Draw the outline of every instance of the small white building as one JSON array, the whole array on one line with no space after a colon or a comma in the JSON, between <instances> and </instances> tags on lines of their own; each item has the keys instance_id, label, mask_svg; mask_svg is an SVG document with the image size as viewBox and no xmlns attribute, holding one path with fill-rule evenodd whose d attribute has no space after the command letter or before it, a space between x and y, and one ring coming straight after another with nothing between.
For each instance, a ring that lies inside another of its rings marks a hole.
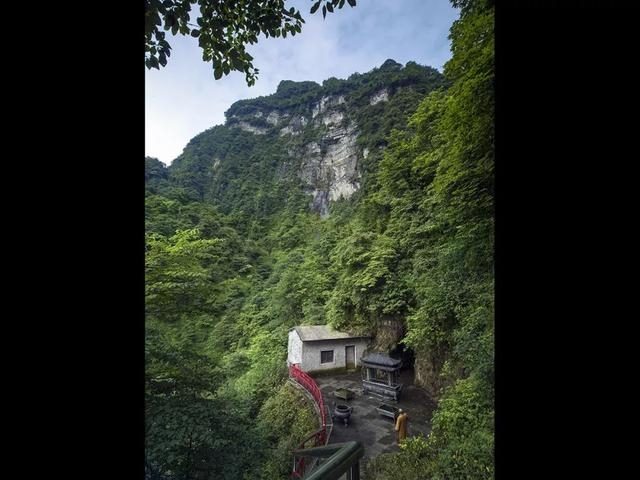
<instances>
[{"instance_id":1,"label":"small white building","mask_svg":"<svg viewBox=\"0 0 640 480\"><path fill-rule=\"evenodd\" d=\"M327 325L317 325L313 326L297 326L289 331L288 342L288 356L287 361L288 365L297 363L302 371L311 372L342 368L351 369L359 366L361 357L365 354L369 341L369 337L351 335L338 331Z\"/></svg>"}]
</instances>

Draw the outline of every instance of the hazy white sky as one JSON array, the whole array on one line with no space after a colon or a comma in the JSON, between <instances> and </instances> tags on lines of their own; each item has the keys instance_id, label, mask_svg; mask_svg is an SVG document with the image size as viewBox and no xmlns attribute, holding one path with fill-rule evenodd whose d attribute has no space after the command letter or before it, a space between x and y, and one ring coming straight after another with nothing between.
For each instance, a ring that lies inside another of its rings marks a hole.
<instances>
[{"instance_id":1,"label":"hazy white sky","mask_svg":"<svg viewBox=\"0 0 640 480\"><path fill-rule=\"evenodd\" d=\"M320 11L313 15L308 13L313 2L309 0L289 0L285 5L298 7L305 21L301 34L284 39L259 37L259 44L249 45L247 50L254 58L254 66L261 71L254 87L247 87L244 74L233 72L219 80L214 79L211 64L203 62L196 38L166 35L173 49L167 65L159 70L145 70L145 153L168 164L178 156L191 138L214 125L224 123L224 113L234 101L274 93L281 80L312 80L320 83L329 77L346 78L354 72L363 73L381 65L388 57L402 64L412 60L441 70L443 65L450 57L448 34L449 28L458 15L447 0L358 0L356 8L350 8L348 4L323 19Z\"/></svg>"}]
</instances>

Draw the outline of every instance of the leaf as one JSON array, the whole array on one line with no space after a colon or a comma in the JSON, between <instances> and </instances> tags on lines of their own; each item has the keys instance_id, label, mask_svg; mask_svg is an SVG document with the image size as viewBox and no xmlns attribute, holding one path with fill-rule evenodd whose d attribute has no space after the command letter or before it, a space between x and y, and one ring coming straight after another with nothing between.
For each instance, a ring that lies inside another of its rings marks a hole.
<instances>
[{"instance_id":1,"label":"leaf","mask_svg":"<svg viewBox=\"0 0 640 480\"><path fill-rule=\"evenodd\" d=\"M243 66L243 62L235 55L234 55L232 56L231 57L231 61L234 69L237 70L242 70Z\"/></svg>"},{"instance_id":2,"label":"leaf","mask_svg":"<svg viewBox=\"0 0 640 480\"><path fill-rule=\"evenodd\" d=\"M214 77L217 81L218 80L222 77L223 72L221 68L220 67L216 67L215 69L214 67Z\"/></svg>"},{"instance_id":3,"label":"leaf","mask_svg":"<svg viewBox=\"0 0 640 480\"><path fill-rule=\"evenodd\" d=\"M356 0L347 0L349 4L351 7L355 7L356 5Z\"/></svg>"},{"instance_id":4,"label":"leaf","mask_svg":"<svg viewBox=\"0 0 640 480\"><path fill-rule=\"evenodd\" d=\"M333 5L329 3L326 4L326 9L331 13L333 13Z\"/></svg>"},{"instance_id":5,"label":"leaf","mask_svg":"<svg viewBox=\"0 0 640 480\"><path fill-rule=\"evenodd\" d=\"M323 18L326 18L326 6L323 6L322 8Z\"/></svg>"},{"instance_id":6,"label":"leaf","mask_svg":"<svg viewBox=\"0 0 640 480\"><path fill-rule=\"evenodd\" d=\"M197 29L193 29L191 32L191 36L195 38L199 37L200 33L201 32Z\"/></svg>"},{"instance_id":7,"label":"leaf","mask_svg":"<svg viewBox=\"0 0 640 480\"><path fill-rule=\"evenodd\" d=\"M321 1L319 0L311 7L310 13L313 14L317 11L320 5Z\"/></svg>"}]
</instances>

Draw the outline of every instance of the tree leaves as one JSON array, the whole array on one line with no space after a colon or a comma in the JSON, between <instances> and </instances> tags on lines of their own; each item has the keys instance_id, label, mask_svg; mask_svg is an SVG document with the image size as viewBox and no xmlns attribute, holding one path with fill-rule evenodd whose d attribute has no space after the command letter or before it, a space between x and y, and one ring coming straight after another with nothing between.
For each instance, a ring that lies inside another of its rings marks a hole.
<instances>
[{"instance_id":1,"label":"tree leaves","mask_svg":"<svg viewBox=\"0 0 640 480\"><path fill-rule=\"evenodd\" d=\"M279 2L257 2L253 0L239 0L232 2L228 0L197 0L201 13L195 19L198 28L192 29L190 17L191 4L196 1L170 0L146 0L145 5L145 65L149 68L157 68L166 64L168 52L161 58L150 52L155 41L164 40L164 33L159 30L159 26L175 35L189 35L194 38L198 38L198 45L203 51L202 57L204 61L210 61L215 58L221 60L221 64L213 66L214 79L218 79L234 70L245 73L248 85L254 84L258 70L253 66L252 59L246 55L245 45L256 43L260 32L268 36L279 36L286 37L288 33L300 33L303 20L299 12L293 6L287 10L280 8Z\"/></svg>"},{"instance_id":2,"label":"tree leaves","mask_svg":"<svg viewBox=\"0 0 640 480\"><path fill-rule=\"evenodd\" d=\"M170 47L167 43L163 56L150 52L155 41L164 40L166 34L162 30L171 31L172 35L189 35L194 38L198 38L198 45L203 50L202 59L207 62L217 57L225 61L219 68L213 67L214 78L218 79L232 71L237 71L245 73L247 85L254 85L258 72L251 58L247 56L245 48L247 44L255 44L258 40L258 36L261 32L267 37L279 37L286 38L288 34L294 36L302 31L303 19L299 11L292 7L284 9L279 1L269 2L257 2L253 0L197 0L200 12L195 19L198 28L191 29L193 25L190 20L191 5L196 0L145 0L145 64L147 68L158 68L166 65ZM310 9L311 14L317 12L322 4L323 19L328 13L334 13L334 7L342 8L345 0L317 0ZM348 0L351 7L355 6L355 0Z\"/></svg>"},{"instance_id":3,"label":"tree leaves","mask_svg":"<svg viewBox=\"0 0 640 480\"><path fill-rule=\"evenodd\" d=\"M145 61L147 68L154 68L159 69L159 61L157 57L155 56L151 56Z\"/></svg>"}]
</instances>

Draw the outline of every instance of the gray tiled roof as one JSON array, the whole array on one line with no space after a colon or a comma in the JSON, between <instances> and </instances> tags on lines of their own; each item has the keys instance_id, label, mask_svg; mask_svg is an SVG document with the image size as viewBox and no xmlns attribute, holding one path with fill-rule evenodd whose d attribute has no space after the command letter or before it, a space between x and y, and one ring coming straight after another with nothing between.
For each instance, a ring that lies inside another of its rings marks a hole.
<instances>
[{"instance_id":1,"label":"gray tiled roof","mask_svg":"<svg viewBox=\"0 0 640 480\"><path fill-rule=\"evenodd\" d=\"M396 368L401 365L401 360L391 358L387 355L380 352L372 352L361 359L362 362L365 363L387 367Z\"/></svg>"},{"instance_id":2,"label":"gray tiled roof","mask_svg":"<svg viewBox=\"0 0 640 480\"><path fill-rule=\"evenodd\" d=\"M328 325L315 325L311 326L299 326L293 327L298 334L302 341L311 341L332 340L358 338L369 338L361 335L352 335L335 330Z\"/></svg>"}]
</instances>

